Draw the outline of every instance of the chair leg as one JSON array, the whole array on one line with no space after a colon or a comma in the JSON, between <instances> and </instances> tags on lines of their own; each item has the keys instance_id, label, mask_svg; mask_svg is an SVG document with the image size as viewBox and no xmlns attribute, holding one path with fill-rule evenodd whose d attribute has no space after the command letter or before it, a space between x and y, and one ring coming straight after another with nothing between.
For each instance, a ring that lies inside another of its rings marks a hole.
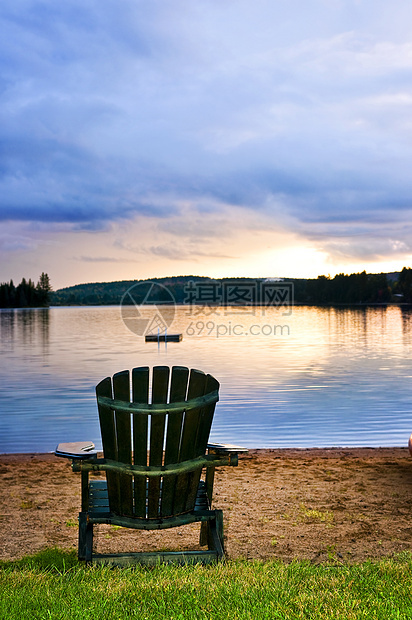
<instances>
[{"instance_id":1,"label":"chair leg","mask_svg":"<svg viewBox=\"0 0 412 620\"><path fill-rule=\"evenodd\" d=\"M200 535L199 542L200 546L203 546L208 545L208 540L209 536L208 534L209 526L209 522L207 521L203 521L202 523L201 521Z\"/></svg>"},{"instance_id":2,"label":"chair leg","mask_svg":"<svg viewBox=\"0 0 412 620\"><path fill-rule=\"evenodd\" d=\"M224 559L224 540L223 517L223 510L215 510L215 518L207 522L207 537L208 549L216 551L219 559Z\"/></svg>"},{"instance_id":3,"label":"chair leg","mask_svg":"<svg viewBox=\"0 0 412 620\"><path fill-rule=\"evenodd\" d=\"M79 529L78 552L78 559L87 562L92 562L93 535L93 523L89 523L87 512L79 512Z\"/></svg>"}]
</instances>

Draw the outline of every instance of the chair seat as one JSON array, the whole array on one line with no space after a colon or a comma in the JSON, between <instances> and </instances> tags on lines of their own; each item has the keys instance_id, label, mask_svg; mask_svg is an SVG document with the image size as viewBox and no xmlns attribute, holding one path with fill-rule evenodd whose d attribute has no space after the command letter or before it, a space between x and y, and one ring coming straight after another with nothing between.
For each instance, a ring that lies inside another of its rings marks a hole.
<instances>
[{"instance_id":1,"label":"chair seat","mask_svg":"<svg viewBox=\"0 0 412 620\"><path fill-rule=\"evenodd\" d=\"M201 480L198 486L194 510L189 512L169 517L166 516L157 518L140 518L136 516L131 517L114 513L110 510L108 489L106 480L91 480L89 487L89 500L88 517L91 523L103 523L117 525L122 525L136 529L164 529L190 523L209 520L215 517L215 511L210 509L205 482Z\"/></svg>"}]
</instances>

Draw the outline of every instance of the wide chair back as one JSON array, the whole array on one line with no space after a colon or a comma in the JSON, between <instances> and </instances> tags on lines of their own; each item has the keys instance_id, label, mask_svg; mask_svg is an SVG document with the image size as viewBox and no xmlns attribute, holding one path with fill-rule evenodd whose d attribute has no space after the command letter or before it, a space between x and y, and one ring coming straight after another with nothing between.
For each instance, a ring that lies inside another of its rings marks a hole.
<instances>
[{"instance_id":1,"label":"wide chair back","mask_svg":"<svg viewBox=\"0 0 412 620\"><path fill-rule=\"evenodd\" d=\"M178 366L172 367L156 366L151 375L149 367L141 367L118 373L101 381L96 389L104 457L108 463L115 462L114 471L106 471L110 511L114 514L150 521L171 517L193 511L203 464L196 464L196 459L205 455L215 408L218 397L219 383L215 378L200 371ZM135 475L130 472L130 465L146 467L149 475ZM125 465L126 474L119 470L118 463Z\"/></svg>"}]
</instances>

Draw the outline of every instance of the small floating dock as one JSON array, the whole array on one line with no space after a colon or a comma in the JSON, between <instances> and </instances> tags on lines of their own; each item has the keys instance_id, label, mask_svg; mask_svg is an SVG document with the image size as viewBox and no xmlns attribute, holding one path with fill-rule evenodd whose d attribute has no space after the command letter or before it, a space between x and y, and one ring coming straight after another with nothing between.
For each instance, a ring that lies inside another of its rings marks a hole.
<instances>
[{"instance_id":1,"label":"small floating dock","mask_svg":"<svg viewBox=\"0 0 412 620\"><path fill-rule=\"evenodd\" d=\"M145 337L145 342L179 342L183 339L183 335L181 334L172 334L164 333L162 334L146 334Z\"/></svg>"}]
</instances>

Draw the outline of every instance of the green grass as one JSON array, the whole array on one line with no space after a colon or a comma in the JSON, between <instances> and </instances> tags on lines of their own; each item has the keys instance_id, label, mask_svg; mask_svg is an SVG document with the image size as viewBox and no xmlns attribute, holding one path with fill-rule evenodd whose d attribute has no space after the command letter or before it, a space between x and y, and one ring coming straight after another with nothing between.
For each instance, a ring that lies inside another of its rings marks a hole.
<instances>
[{"instance_id":1,"label":"green grass","mask_svg":"<svg viewBox=\"0 0 412 620\"><path fill-rule=\"evenodd\" d=\"M19 561L0 563L0 619L27 620L111 620L135 618L144 619L283 619L381 619L412 619L412 556L407 553L391 559L354 565L312 565L307 562L294 562L290 564L279 562L229 562L208 567L196 566L160 566L152 569L132 568L85 567L78 564L74 554L57 550L50 550L36 556Z\"/></svg>"}]
</instances>

